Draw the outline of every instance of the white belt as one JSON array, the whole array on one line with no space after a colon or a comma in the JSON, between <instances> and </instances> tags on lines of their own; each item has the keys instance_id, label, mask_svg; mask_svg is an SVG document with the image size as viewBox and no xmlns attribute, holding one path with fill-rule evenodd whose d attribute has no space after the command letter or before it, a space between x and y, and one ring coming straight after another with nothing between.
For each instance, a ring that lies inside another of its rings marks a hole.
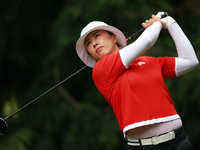
<instances>
[{"instance_id":1,"label":"white belt","mask_svg":"<svg viewBox=\"0 0 200 150\"><path fill-rule=\"evenodd\" d=\"M172 140L175 138L175 133L176 132L173 131L169 132L165 134L157 136L151 137L152 138L140 139L136 140L130 139L129 138L127 144L133 146L144 146L151 145L155 145L165 142Z\"/></svg>"}]
</instances>

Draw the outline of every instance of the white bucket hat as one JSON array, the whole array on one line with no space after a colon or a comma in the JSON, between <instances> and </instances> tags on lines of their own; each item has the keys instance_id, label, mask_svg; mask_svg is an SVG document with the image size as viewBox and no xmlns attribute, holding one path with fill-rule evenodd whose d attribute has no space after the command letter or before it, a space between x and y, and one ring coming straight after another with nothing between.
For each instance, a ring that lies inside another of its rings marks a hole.
<instances>
[{"instance_id":1,"label":"white bucket hat","mask_svg":"<svg viewBox=\"0 0 200 150\"><path fill-rule=\"evenodd\" d=\"M127 44L126 39L124 35L121 31L116 28L112 26L107 25L106 23L99 21L92 21L94 22L90 22L81 32L80 38L78 40L76 44L76 50L78 55L83 62L88 66L92 68L93 68L97 61L90 55L89 54L85 46L85 39L87 35L93 31L98 30L105 30L111 32L116 35L116 36L118 39L117 43L118 43L120 49L124 48Z\"/></svg>"}]
</instances>

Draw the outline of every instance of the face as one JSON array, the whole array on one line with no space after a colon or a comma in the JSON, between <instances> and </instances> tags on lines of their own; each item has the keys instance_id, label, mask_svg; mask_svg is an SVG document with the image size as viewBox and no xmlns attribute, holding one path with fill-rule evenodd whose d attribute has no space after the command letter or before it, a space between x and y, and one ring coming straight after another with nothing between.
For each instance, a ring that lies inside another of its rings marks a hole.
<instances>
[{"instance_id":1,"label":"face","mask_svg":"<svg viewBox=\"0 0 200 150\"><path fill-rule=\"evenodd\" d=\"M85 44L86 48L90 54L94 59L98 61L106 55L114 53L118 51L119 51L119 47L117 45L117 41L118 41L117 37L113 34L111 34L104 30L98 30L91 32L85 39Z\"/></svg>"}]
</instances>

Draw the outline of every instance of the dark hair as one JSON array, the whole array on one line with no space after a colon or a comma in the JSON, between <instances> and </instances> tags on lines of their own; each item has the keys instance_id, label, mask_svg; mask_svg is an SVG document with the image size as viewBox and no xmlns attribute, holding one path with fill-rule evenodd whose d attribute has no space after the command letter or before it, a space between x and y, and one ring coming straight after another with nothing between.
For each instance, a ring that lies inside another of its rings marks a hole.
<instances>
[{"instance_id":1,"label":"dark hair","mask_svg":"<svg viewBox=\"0 0 200 150\"><path fill-rule=\"evenodd\" d=\"M115 35L116 36L115 34L109 31L106 31L111 35ZM120 45L117 41L117 46L120 47Z\"/></svg>"}]
</instances>

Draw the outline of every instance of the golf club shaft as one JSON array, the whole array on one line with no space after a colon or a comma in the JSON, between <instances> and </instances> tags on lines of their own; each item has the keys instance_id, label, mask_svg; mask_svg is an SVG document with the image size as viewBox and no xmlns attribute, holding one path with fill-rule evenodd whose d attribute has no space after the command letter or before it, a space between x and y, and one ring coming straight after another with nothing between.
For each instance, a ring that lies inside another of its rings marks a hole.
<instances>
[{"instance_id":1,"label":"golf club shaft","mask_svg":"<svg viewBox=\"0 0 200 150\"><path fill-rule=\"evenodd\" d=\"M22 110L26 107L28 106L42 97L47 94L51 91L58 87L59 86L72 77L87 67L88 66L85 66L83 67L68 77L66 78L62 81L57 84L42 94L33 100L29 102L29 103L25 105L15 112L9 116L3 119L6 120L10 118Z\"/></svg>"},{"instance_id":2,"label":"golf club shaft","mask_svg":"<svg viewBox=\"0 0 200 150\"><path fill-rule=\"evenodd\" d=\"M141 34L145 29L146 28L142 28L136 32L132 35L127 38L126 40L127 42L131 40ZM165 11L164 15L162 15L160 19L164 18L168 16L168 13L166 12Z\"/></svg>"},{"instance_id":3,"label":"golf club shaft","mask_svg":"<svg viewBox=\"0 0 200 150\"><path fill-rule=\"evenodd\" d=\"M28 106L39 99L47 94L59 86L72 77L87 67L88 66L85 66L83 67L68 77L62 81L51 88L36 98L28 103L28 104L25 105L12 114L8 116L5 118L4 119L5 121L13 116L22 110L26 107ZM143 28L139 30L135 33L126 39L126 41L129 41L141 34L145 29ZM163 18L169 15L165 12L165 14L160 18Z\"/></svg>"}]
</instances>

